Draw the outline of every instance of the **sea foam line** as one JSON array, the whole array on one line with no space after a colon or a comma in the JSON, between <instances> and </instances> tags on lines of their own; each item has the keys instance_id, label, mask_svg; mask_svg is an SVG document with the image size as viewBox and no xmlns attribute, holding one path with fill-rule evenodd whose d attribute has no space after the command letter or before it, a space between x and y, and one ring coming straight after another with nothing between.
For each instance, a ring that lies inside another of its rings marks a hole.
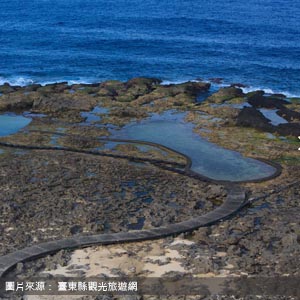
<instances>
[{"instance_id":1,"label":"sea foam line","mask_svg":"<svg viewBox=\"0 0 300 300\"><path fill-rule=\"evenodd\" d=\"M300 96L300 94L297 94L291 93L287 91L279 91L268 88L255 87L249 86L251 87L240 88L242 89L244 93L252 92L254 91L261 90L268 94L282 94L289 98L299 98Z\"/></svg>"},{"instance_id":2,"label":"sea foam line","mask_svg":"<svg viewBox=\"0 0 300 300\"><path fill-rule=\"evenodd\" d=\"M90 84L95 83L102 82L110 79L90 78L67 79L39 81L21 76L10 77L6 78L0 76L0 85L3 85L4 83L8 83L13 86L25 86L33 84L40 84L43 86L50 84L65 82L69 85L78 84ZM285 97L292 98L300 98L300 93L292 93L288 91L272 90L274 89L252 86L248 86L250 87L245 87L241 88L245 94L246 93L254 91L261 90L268 94L283 94L287 96ZM163 80L160 85L180 84L190 82L206 82L211 83L213 91L217 88L227 87L230 86L230 83L214 83L208 80L202 80L192 79L190 80L186 79L181 80Z\"/></svg>"},{"instance_id":3,"label":"sea foam line","mask_svg":"<svg viewBox=\"0 0 300 300\"><path fill-rule=\"evenodd\" d=\"M51 80L39 81L24 77L12 77L8 78L0 77L0 85L4 85L2 84L7 83L13 86L22 86L22 87L34 84L40 84L43 86L50 84L52 84L66 82L70 85L77 84L90 84L98 82L100 82L103 80L95 79L83 78L76 80L61 79L59 80Z\"/></svg>"}]
</instances>

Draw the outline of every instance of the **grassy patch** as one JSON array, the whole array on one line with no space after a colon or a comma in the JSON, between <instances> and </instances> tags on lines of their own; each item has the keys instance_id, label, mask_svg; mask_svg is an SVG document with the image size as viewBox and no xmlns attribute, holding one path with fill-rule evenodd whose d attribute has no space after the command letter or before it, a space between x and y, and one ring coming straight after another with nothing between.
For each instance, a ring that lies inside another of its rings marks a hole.
<instances>
[{"instance_id":1,"label":"grassy patch","mask_svg":"<svg viewBox=\"0 0 300 300\"><path fill-rule=\"evenodd\" d=\"M278 159L274 160L278 163L286 164L287 165L291 165L300 164L300 157L289 156L287 155L285 156L283 156Z\"/></svg>"}]
</instances>

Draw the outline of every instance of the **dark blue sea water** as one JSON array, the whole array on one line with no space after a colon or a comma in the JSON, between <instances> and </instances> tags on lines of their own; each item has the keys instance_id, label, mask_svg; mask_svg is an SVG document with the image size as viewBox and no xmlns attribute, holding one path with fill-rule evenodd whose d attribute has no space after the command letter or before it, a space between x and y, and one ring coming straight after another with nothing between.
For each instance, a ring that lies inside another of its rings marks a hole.
<instances>
[{"instance_id":1,"label":"dark blue sea water","mask_svg":"<svg viewBox=\"0 0 300 300\"><path fill-rule=\"evenodd\" d=\"M258 88L268 88L274 91L300 95L300 0L249 0L245 1L205 0L142 0L6 0L0 0L0 82L8 81L15 84L25 84L33 81L41 83L67 80L72 81L91 82L112 79L124 80L138 76L147 76L158 77L166 81L184 81L198 78L223 77L227 83L234 82L242 82Z\"/></svg>"}]
</instances>

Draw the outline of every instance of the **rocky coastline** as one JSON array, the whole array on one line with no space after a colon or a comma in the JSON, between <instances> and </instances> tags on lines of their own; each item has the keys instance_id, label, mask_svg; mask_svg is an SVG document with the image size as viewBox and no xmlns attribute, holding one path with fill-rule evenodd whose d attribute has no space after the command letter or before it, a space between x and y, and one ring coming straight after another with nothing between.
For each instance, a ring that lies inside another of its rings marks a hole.
<instances>
[{"instance_id":1,"label":"rocky coastline","mask_svg":"<svg viewBox=\"0 0 300 300\"><path fill-rule=\"evenodd\" d=\"M107 246L113 258L119 255L117 249L122 249L125 258L132 250L136 256L126 265L111 264L108 268L118 274L141 276L153 273L162 276L183 276L187 275L216 277L221 276L299 276L300 247L299 198L300 163L297 138L300 134L300 99L289 99L283 95L270 95L260 91L244 93L241 84L220 88L217 92L209 93L210 82L190 82L179 84L162 85L158 78L134 78L127 82L111 81L94 84L83 84L69 85L65 82L43 86L36 84L23 87L6 84L0 86L0 111L32 116L32 122L16 134L0 138L1 142L27 145L60 146L89 150L103 147L103 143L95 138L110 136L110 128L121 127L133 121L139 121L154 113L175 110L187 113L185 121L194 123L196 133L216 144L228 149L237 151L248 157L258 157L278 163L282 166L281 176L258 183L240 183L251 203L234 217L212 226L198 229L192 233L151 242ZM2 218L0 226L0 254L3 255L40 242L81 234L115 232L157 227L182 221L211 210L223 202L226 192L222 185L186 177L147 163L139 163L107 157L92 157L82 154L32 150L19 150L7 147L0 147L4 151L0 156L1 182L0 210ZM63 267L78 270L73 274L87 275L90 269L101 275L91 261L86 261L83 269L74 258L79 252L64 251L55 255L19 265L11 274L22 276L40 272L51 274L55 269L62 271ZM184 159L175 153L164 154L158 149L152 148L142 151L134 144L118 144L112 149L120 154L184 164ZM99 251L104 262L109 256L102 247L88 249L80 255L92 256ZM150 267L144 260L149 256L164 256L173 251L178 255L165 261L152 259ZM86 114L91 114L94 118L90 121ZM141 296L135 299L155 299ZM201 95L207 95L206 99L200 101ZM141 266L133 271L133 265ZM94 111L97 107L105 110ZM70 135L58 135L62 132Z\"/></svg>"}]
</instances>

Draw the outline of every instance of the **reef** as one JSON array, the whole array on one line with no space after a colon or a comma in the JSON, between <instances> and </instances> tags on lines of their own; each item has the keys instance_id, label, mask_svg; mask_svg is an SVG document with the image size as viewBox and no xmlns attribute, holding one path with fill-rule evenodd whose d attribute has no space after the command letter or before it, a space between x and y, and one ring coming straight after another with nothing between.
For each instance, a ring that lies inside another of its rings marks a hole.
<instances>
[{"instance_id":1,"label":"reef","mask_svg":"<svg viewBox=\"0 0 300 300\"><path fill-rule=\"evenodd\" d=\"M91 156L81 153L67 153L63 151L23 150L1 146L0 161L1 176L0 185L0 209L2 217L0 227L0 251L2 255L45 241L82 234L114 232L153 228L182 221L211 210L223 203L227 193L222 184L198 180L152 164L151 160L164 161L164 166L185 165L185 159L177 153L166 153L154 147L144 149L133 143L116 143L106 150L101 138L110 137L110 128L119 128L133 121L140 121L153 114L170 110L186 112L185 121L194 123L195 132L210 141L228 149L237 151L248 157L259 157L282 165L282 172L279 177L260 183L243 183L239 185L245 190L250 204L234 217L207 228L201 228L178 238L180 242L172 237L158 241L137 243L122 246L125 252L133 251L138 256L131 262L142 261L146 253L158 247L161 254L168 249L179 253L176 265L171 257L167 262L159 262L159 258L152 264L178 266L176 276L195 275L200 276L241 275L299 275L299 248L300 233L298 229L300 163L297 138L300 134L300 99L291 99L279 94L270 95L260 91L244 93L242 84L234 84L210 94L210 83L202 82L163 85L161 80L153 78L135 78L125 82L112 80L100 83L69 85L65 82L42 86L38 84L23 87L6 84L0 86L0 111L26 115L32 117L32 122L16 134L0 138L2 143L56 147L68 147L84 150L102 150L109 156ZM70 259L75 254L65 250L55 255L17 266L15 274L30 274L71 264ZM129 274L137 276L148 274L153 270L149 267L137 269ZM144 159L148 162L109 157L111 154ZM130 273L126 268L117 270L115 274ZM277 123L271 118L272 114L278 116ZM206 100L197 100L203 95L207 95ZM109 246L113 253L116 246ZM167 271L162 276L169 276Z\"/></svg>"}]
</instances>

